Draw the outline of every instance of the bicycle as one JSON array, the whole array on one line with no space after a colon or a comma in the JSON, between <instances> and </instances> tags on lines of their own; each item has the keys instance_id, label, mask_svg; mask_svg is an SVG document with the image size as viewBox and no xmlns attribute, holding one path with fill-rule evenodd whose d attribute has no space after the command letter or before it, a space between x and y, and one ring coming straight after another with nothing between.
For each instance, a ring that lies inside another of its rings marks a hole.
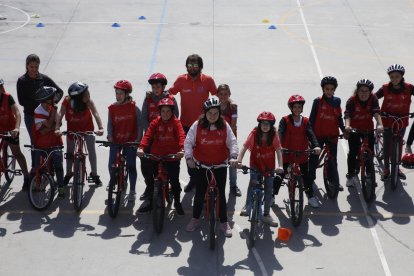
<instances>
[{"instance_id":1,"label":"bicycle","mask_svg":"<svg viewBox=\"0 0 414 276\"><path fill-rule=\"evenodd\" d=\"M66 159L70 158L73 159L73 178L72 193L74 209L77 211L81 211L82 207L83 195L83 190L85 182L85 178L89 183L94 183L94 178L90 176L87 176L86 167L86 157L88 153L85 142L85 135L96 135L93 131L80 132L64 131L61 135L71 135L74 141L75 147L74 153L66 153L64 157Z\"/></svg>"},{"instance_id":2,"label":"bicycle","mask_svg":"<svg viewBox=\"0 0 414 276\"><path fill-rule=\"evenodd\" d=\"M152 205L153 223L154 229L157 234L161 233L163 227L165 212L166 203L171 206L173 200L173 196L171 186L170 188L167 172L164 166L165 161L179 160L175 154L171 154L160 156L152 154L144 154L143 158L147 158L158 162L158 173L154 180L154 185Z\"/></svg>"},{"instance_id":3,"label":"bicycle","mask_svg":"<svg viewBox=\"0 0 414 276\"><path fill-rule=\"evenodd\" d=\"M339 177L336 160L333 157L329 145L333 143L333 142L336 137L326 137L326 142L318 158L318 164L317 168L323 168L323 175L324 183L327 195L331 199L336 199L338 195L339 191ZM336 136L340 139L343 139L343 135Z\"/></svg>"},{"instance_id":4,"label":"bicycle","mask_svg":"<svg viewBox=\"0 0 414 276\"><path fill-rule=\"evenodd\" d=\"M39 165L34 169L35 175L32 179L28 190L28 194L29 200L34 209L41 211L47 209L53 201L56 191L56 182L54 178L55 174L51 160L50 156L55 152L62 152L63 146L52 147L46 150L36 148L32 145L24 145L24 147L30 148L31 151L39 151L41 152Z\"/></svg>"},{"instance_id":5,"label":"bicycle","mask_svg":"<svg viewBox=\"0 0 414 276\"><path fill-rule=\"evenodd\" d=\"M11 132L2 132L4 133L0 133L0 181L3 174L8 184L11 184L13 180L15 175L20 175L22 174L21 170L17 170L15 169L16 163L16 159L12 153L10 147L4 138L11 137L12 137L10 133Z\"/></svg>"},{"instance_id":6,"label":"bicycle","mask_svg":"<svg viewBox=\"0 0 414 276\"><path fill-rule=\"evenodd\" d=\"M100 146L108 147L112 145L114 146L118 146L118 151L117 151L114 163L110 172L110 180L108 190L108 198L107 202L108 210L109 215L113 218L117 216L119 209L121 198L125 192L127 188L127 181L129 172L126 166L126 157L124 151L124 147L136 146L140 144L135 142L130 142L123 144L118 144L112 143L108 141L96 141L96 143L101 144Z\"/></svg>"},{"instance_id":7,"label":"bicycle","mask_svg":"<svg viewBox=\"0 0 414 276\"><path fill-rule=\"evenodd\" d=\"M392 131L391 144L392 145L390 154L391 158L391 176L390 185L393 192L397 187L399 179L399 168L401 156L401 149L404 143L403 136L400 132L401 128L402 130L403 119L408 118L414 118L414 113L407 113L409 114L395 116L386 112L381 112L381 116L385 118L390 118L393 120L391 130Z\"/></svg>"},{"instance_id":8,"label":"bicycle","mask_svg":"<svg viewBox=\"0 0 414 276\"><path fill-rule=\"evenodd\" d=\"M298 161L299 156L304 155L308 155L314 152L314 149L303 150L305 151L296 150L282 149L282 152L286 154L294 154L294 162L289 164L287 169L287 173L284 178L287 179L287 183L282 183L282 185L287 185L289 194L290 212L292 224L296 227L300 225L303 215L303 200L304 186L302 174L300 170L300 165Z\"/></svg>"}]
</instances>

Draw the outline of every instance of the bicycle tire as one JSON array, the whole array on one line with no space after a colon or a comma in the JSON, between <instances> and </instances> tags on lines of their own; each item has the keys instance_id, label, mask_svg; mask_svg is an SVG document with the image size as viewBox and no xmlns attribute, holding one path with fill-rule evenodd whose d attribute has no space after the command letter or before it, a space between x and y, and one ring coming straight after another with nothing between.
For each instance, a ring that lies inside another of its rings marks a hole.
<instances>
[{"instance_id":1,"label":"bicycle tire","mask_svg":"<svg viewBox=\"0 0 414 276\"><path fill-rule=\"evenodd\" d=\"M209 246L211 250L214 250L216 241L215 229L216 219L215 215L216 201L216 197L214 193L215 192L209 192L209 237L208 236L209 242Z\"/></svg>"},{"instance_id":2,"label":"bicycle tire","mask_svg":"<svg viewBox=\"0 0 414 276\"><path fill-rule=\"evenodd\" d=\"M392 191L396 190L399 178L399 151L400 143L399 139L396 139L395 143L393 143L393 150L391 158L391 171L390 178L391 176L390 182L390 186Z\"/></svg>"},{"instance_id":3,"label":"bicycle tire","mask_svg":"<svg viewBox=\"0 0 414 276\"><path fill-rule=\"evenodd\" d=\"M122 180L119 174L120 171L118 167L111 172L111 179L109 183L108 194L107 206L109 215L113 218L117 216L119 209L121 197L123 183L121 184L117 184Z\"/></svg>"},{"instance_id":4,"label":"bicycle tire","mask_svg":"<svg viewBox=\"0 0 414 276\"><path fill-rule=\"evenodd\" d=\"M163 200L163 185L161 181L157 180L154 184L154 190L152 204L153 223L154 229L157 234L161 233L163 227L165 211L165 204Z\"/></svg>"},{"instance_id":5,"label":"bicycle tire","mask_svg":"<svg viewBox=\"0 0 414 276\"><path fill-rule=\"evenodd\" d=\"M82 207L83 195L84 179L84 175L83 171L84 167L84 162L85 161L80 158L76 158L75 160L74 167L73 186L72 184L73 195L73 199L74 209L77 211L81 211Z\"/></svg>"},{"instance_id":6,"label":"bicycle tire","mask_svg":"<svg viewBox=\"0 0 414 276\"><path fill-rule=\"evenodd\" d=\"M336 199L338 195L339 191L339 176L337 168L337 166L334 160L328 159L324 165L323 170L323 175L324 183L327 195L330 199Z\"/></svg>"},{"instance_id":7,"label":"bicycle tire","mask_svg":"<svg viewBox=\"0 0 414 276\"><path fill-rule=\"evenodd\" d=\"M383 142L383 138L381 137L376 136L374 146L375 157L377 158L378 162L382 161L383 159L383 146L382 148Z\"/></svg>"},{"instance_id":8,"label":"bicycle tire","mask_svg":"<svg viewBox=\"0 0 414 276\"><path fill-rule=\"evenodd\" d=\"M11 150L10 146L8 144L4 143L3 147L5 147L2 149L3 157L2 155L3 161L2 159L5 169L5 176L6 180L9 184L13 181L15 174L16 159L12 153Z\"/></svg>"},{"instance_id":9,"label":"bicycle tire","mask_svg":"<svg viewBox=\"0 0 414 276\"><path fill-rule=\"evenodd\" d=\"M256 238L257 237L258 217L259 200L258 195L256 192L254 192L253 197L253 207L251 211L250 218L250 222L249 241L248 239L249 244L248 245L250 249L254 247Z\"/></svg>"},{"instance_id":10,"label":"bicycle tire","mask_svg":"<svg viewBox=\"0 0 414 276\"><path fill-rule=\"evenodd\" d=\"M47 209L51 204L54 198L56 190L55 184L53 180L49 174L41 172L38 176L33 177L29 187L28 193L29 201L33 208L40 211Z\"/></svg>"},{"instance_id":11,"label":"bicycle tire","mask_svg":"<svg viewBox=\"0 0 414 276\"><path fill-rule=\"evenodd\" d=\"M300 225L302 219L303 213L303 180L301 176L295 176L289 180L289 192L291 220L293 225L296 227Z\"/></svg>"},{"instance_id":12,"label":"bicycle tire","mask_svg":"<svg viewBox=\"0 0 414 276\"><path fill-rule=\"evenodd\" d=\"M362 164L361 165L361 183L363 195L366 202L369 203L374 199L375 193L375 172L373 160L372 156L367 152L364 155L364 160Z\"/></svg>"}]
</instances>

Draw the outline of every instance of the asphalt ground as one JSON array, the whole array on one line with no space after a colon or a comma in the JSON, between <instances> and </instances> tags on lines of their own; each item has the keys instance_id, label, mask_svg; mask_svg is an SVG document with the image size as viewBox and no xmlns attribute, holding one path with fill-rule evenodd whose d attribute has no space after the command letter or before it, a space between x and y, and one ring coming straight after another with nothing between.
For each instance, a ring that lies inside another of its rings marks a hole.
<instances>
[{"instance_id":1,"label":"asphalt ground","mask_svg":"<svg viewBox=\"0 0 414 276\"><path fill-rule=\"evenodd\" d=\"M239 104L239 140L240 146L256 123L256 115L263 110L273 111L278 119L289 113L286 103L290 94L299 93L307 99L303 115L309 115L312 100L321 94L319 83L322 76L331 74L339 79L336 95L342 98L342 108L360 78L369 78L378 87L388 81L385 68L394 63L403 64L407 71L405 77L408 82L414 80L412 45L414 41L412 33L414 1L405 0L387 1L308 1L300 0L260 1L68 1L2 1L0 5L0 50L1 78L5 79L5 88L17 98L15 87L17 78L25 72L24 64L27 54L36 53L41 57L40 72L50 75L65 92L73 81L86 81L105 125L107 120L107 106L114 102L113 85L119 79L129 79L134 87L134 96L140 107L148 86L146 81L151 72L164 72L171 84L178 75L185 72L185 59L191 52L203 56L205 73L213 76L217 84L226 83L230 85L233 99ZM264 227L254 249L249 251L245 242L249 224L246 218L239 216L248 184L248 176L238 173L238 184L244 194L242 198L228 197L229 218L233 229L233 237L225 239L220 232L216 249L211 251L206 240L207 222L203 223L201 231L186 233L185 226L191 218L193 193L182 194L186 216L178 216L171 210L161 235L154 234L150 215L136 213L141 202L125 203L116 219L110 218L106 211L105 200L107 195L104 187L86 186L84 210L79 214L74 211L70 199L56 200L48 210L40 213L32 209L26 194L20 191L24 179L17 175L10 186L2 180L0 194L0 275L107 275L111 274L126 275L141 273L148 275L274 275L414 275L414 242L412 237L414 208L411 196L414 192L412 171L403 169L408 178L393 192L378 179L375 202L367 206L362 199L359 188L345 188L334 202L326 198L320 171L316 181L321 207L315 210L306 205L304 219L298 228L293 227L286 210L287 190L282 190L273 209L281 227L290 227L294 231L288 243L277 240L277 228ZM339 143L338 159L341 184L345 186L347 143ZM108 151L98 147L98 167L105 184L108 180L107 163ZM183 186L189 180L183 162L181 176ZM138 196L143 192L144 184L140 174L137 185ZM28 144L28 134L22 127L21 144ZM116 22L121 27L111 27Z\"/></svg>"}]
</instances>

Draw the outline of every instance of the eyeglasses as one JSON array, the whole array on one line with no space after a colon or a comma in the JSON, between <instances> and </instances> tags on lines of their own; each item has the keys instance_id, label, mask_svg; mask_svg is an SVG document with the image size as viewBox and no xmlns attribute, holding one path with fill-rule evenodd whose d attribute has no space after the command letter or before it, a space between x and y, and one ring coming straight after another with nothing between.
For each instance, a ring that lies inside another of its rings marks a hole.
<instances>
[{"instance_id":1,"label":"eyeglasses","mask_svg":"<svg viewBox=\"0 0 414 276\"><path fill-rule=\"evenodd\" d=\"M199 68L199 65L197 64L193 64L189 63L188 65L187 63L187 67L191 69L192 68Z\"/></svg>"}]
</instances>

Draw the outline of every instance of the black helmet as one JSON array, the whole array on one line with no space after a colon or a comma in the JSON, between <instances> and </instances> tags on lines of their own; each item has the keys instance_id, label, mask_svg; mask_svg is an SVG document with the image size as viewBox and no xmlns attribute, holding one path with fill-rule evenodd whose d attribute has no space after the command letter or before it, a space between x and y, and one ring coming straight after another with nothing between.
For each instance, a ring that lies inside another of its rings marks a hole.
<instances>
[{"instance_id":1,"label":"black helmet","mask_svg":"<svg viewBox=\"0 0 414 276\"><path fill-rule=\"evenodd\" d=\"M334 85L336 89L338 85L337 79L335 77L329 76L327 76L325 77L321 80L321 86L323 89L325 85L330 84Z\"/></svg>"},{"instance_id":2,"label":"black helmet","mask_svg":"<svg viewBox=\"0 0 414 276\"><path fill-rule=\"evenodd\" d=\"M68 93L70 97L73 97L79 95L83 93L87 90L88 90L88 85L84 83L80 82L76 82L72 84L71 84L69 88L68 89Z\"/></svg>"},{"instance_id":3,"label":"black helmet","mask_svg":"<svg viewBox=\"0 0 414 276\"><path fill-rule=\"evenodd\" d=\"M362 79L358 81L356 87L357 85L357 89L358 89L362 86L366 86L367 87L372 91L374 87L374 85L370 80L366 79Z\"/></svg>"},{"instance_id":4,"label":"black helmet","mask_svg":"<svg viewBox=\"0 0 414 276\"><path fill-rule=\"evenodd\" d=\"M392 64L394 65L389 66L387 70L388 75L389 74L393 72L400 72L403 76L405 73L405 69L402 65L396 64Z\"/></svg>"},{"instance_id":5,"label":"black helmet","mask_svg":"<svg viewBox=\"0 0 414 276\"><path fill-rule=\"evenodd\" d=\"M54 97L55 94L57 90L56 88L47 86L42 86L36 91L35 96L36 101L41 102L43 102L53 97Z\"/></svg>"},{"instance_id":6,"label":"black helmet","mask_svg":"<svg viewBox=\"0 0 414 276\"><path fill-rule=\"evenodd\" d=\"M212 108L217 107L220 109L220 105L219 100L218 98L213 96L213 97L210 98L204 102L204 111L206 112Z\"/></svg>"}]
</instances>

